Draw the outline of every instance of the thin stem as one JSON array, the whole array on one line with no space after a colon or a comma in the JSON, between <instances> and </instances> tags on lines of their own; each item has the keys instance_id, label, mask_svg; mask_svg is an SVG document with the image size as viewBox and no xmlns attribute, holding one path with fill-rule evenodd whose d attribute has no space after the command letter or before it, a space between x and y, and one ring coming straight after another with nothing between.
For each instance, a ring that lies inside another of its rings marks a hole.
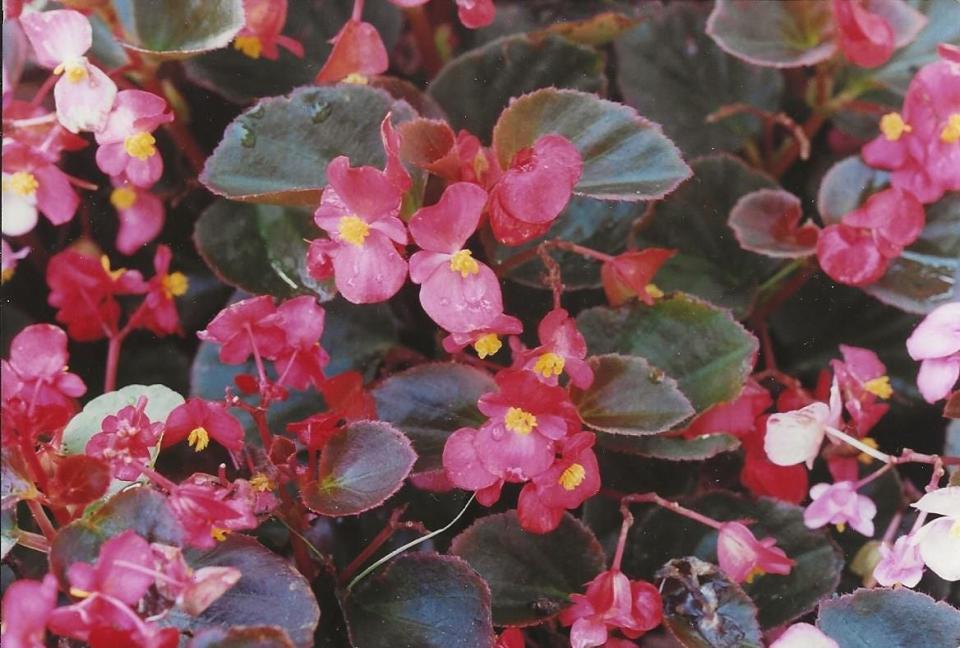
<instances>
[{"instance_id":1,"label":"thin stem","mask_svg":"<svg viewBox=\"0 0 960 648\"><path fill-rule=\"evenodd\" d=\"M146 476L157 485L169 492L173 492L177 487L175 483L152 469L144 466L140 469L142 474Z\"/></svg>"},{"instance_id":2,"label":"thin stem","mask_svg":"<svg viewBox=\"0 0 960 648\"><path fill-rule=\"evenodd\" d=\"M119 335L114 335L109 338L107 357L106 370L104 382L104 392L111 392L115 390L116 386L116 381L119 363L120 352L123 344L123 338Z\"/></svg>"},{"instance_id":3,"label":"thin stem","mask_svg":"<svg viewBox=\"0 0 960 648\"><path fill-rule=\"evenodd\" d=\"M656 493L645 493L641 494L631 494L622 498L621 505L627 505L637 503L654 503L673 512L718 530L722 528L723 524L721 522L685 507L674 501L665 499Z\"/></svg>"},{"instance_id":4,"label":"thin stem","mask_svg":"<svg viewBox=\"0 0 960 648\"><path fill-rule=\"evenodd\" d=\"M269 428L266 416L266 412L263 409L259 408L250 412L256 424L265 450L265 451L269 452L272 440L272 435Z\"/></svg>"},{"instance_id":5,"label":"thin stem","mask_svg":"<svg viewBox=\"0 0 960 648\"><path fill-rule=\"evenodd\" d=\"M886 464L877 470L871 473L862 479L856 482L854 488L858 490L862 487L870 483L891 470L896 464L892 462Z\"/></svg>"},{"instance_id":6,"label":"thin stem","mask_svg":"<svg viewBox=\"0 0 960 648\"><path fill-rule=\"evenodd\" d=\"M16 538L19 545L39 552L48 554L50 551L50 543L45 536L22 530L18 530Z\"/></svg>"},{"instance_id":7,"label":"thin stem","mask_svg":"<svg viewBox=\"0 0 960 648\"><path fill-rule=\"evenodd\" d=\"M25 501L31 513L40 530L48 541L52 541L56 535L56 530L47 515L39 501L35 499L29 499Z\"/></svg>"},{"instance_id":8,"label":"thin stem","mask_svg":"<svg viewBox=\"0 0 960 648\"><path fill-rule=\"evenodd\" d=\"M45 80L36 93L30 103L30 108L32 109L39 106L56 83L60 76L52 73L51 73L49 77Z\"/></svg>"},{"instance_id":9,"label":"thin stem","mask_svg":"<svg viewBox=\"0 0 960 648\"><path fill-rule=\"evenodd\" d=\"M437 48L434 30L422 6L408 8L405 13L408 18L421 57L424 70L431 79L442 68L443 62Z\"/></svg>"},{"instance_id":10,"label":"thin stem","mask_svg":"<svg viewBox=\"0 0 960 648\"><path fill-rule=\"evenodd\" d=\"M629 530L634 522L634 517L629 510L627 503L622 501L620 506L620 510L623 518L613 561L610 569L619 571L622 561Z\"/></svg>"},{"instance_id":11,"label":"thin stem","mask_svg":"<svg viewBox=\"0 0 960 648\"><path fill-rule=\"evenodd\" d=\"M880 451L845 433L832 427L827 426L825 429L827 434L850 445L864 453L885 463L896 463L896 459L890 455Z\"/></svg>"},{"instance_id":12,"label":"thin stem","mask_svg":"<svg viewBox=\"0 0 960 648\"><path fill-rule=\"evenodd\" d=\"M365 0L354 0L354 3L352 13L351 20L358 21L362 21L362 19L364 8Z\"/></svg>"},{"instance_id":13,"label":"thin stem","mask_svg":"<svg viewBox=\"0 0 960 648\"><path fill-rule=\"evenodd\" d=\"M382 547L394 534L397 531L400 518L406 510L407 506L402 506L393 510L387 523L367 545L344 569L339 578L340 585L346 584L354 573Z\"/></svg>"}]
</instances>

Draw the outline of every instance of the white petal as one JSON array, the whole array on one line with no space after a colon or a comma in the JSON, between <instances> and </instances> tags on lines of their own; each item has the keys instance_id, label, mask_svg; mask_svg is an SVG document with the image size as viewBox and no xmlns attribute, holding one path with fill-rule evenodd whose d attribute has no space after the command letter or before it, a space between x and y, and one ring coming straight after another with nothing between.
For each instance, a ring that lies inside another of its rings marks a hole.
<instances>
[{"instance_id":1,"label":"white petal","mask_svg":"<svg viewBox=\"0 0 960 648\"><path fill-rule=\"evenodd\" d=\"M9 236L18 236L31 232L37 223L38 215L34 197L25 197L12 192L4 191L2 195L2 234Z\"/></svg>"}]
</instances>

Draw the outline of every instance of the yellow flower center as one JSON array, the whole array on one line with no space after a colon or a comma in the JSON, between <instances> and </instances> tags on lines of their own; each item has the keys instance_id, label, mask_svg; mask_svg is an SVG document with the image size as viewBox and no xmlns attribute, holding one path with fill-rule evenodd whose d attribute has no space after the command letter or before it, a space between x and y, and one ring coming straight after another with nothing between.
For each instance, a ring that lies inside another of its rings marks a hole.
<instances>
[{"instance_id":1,"label":"yellow flower center","mask_svg":"<svg viewBox=\"0 0 960 648\"><path fill-rule=\"evenodd\" d=\"M126 268L119 268L115 270L111 270L110 261L107 255L102 255L100 259L102 268L114 281L118 280L127 270Z\"/></svg>"},{"instance_id":2,"label":"yellow flower center","mask_svg":"<svg viewBox=\"0 0 960 648\"><path fill-rule=\"evenodd\" d=\"M521 435L528 435L537 425L537 420L535 415L520 408L514 407L510 407L507 412L504 419L507 429Z\"/></svg>"},{"instance_id":3,"label":"yellow flower center","mask_svg":"<svg viewBox=\"0 0 960 648\"><path fill-rule=\"evenodd\" d=\"M276 486L270 478L264 473L256 473L250 480L250 485L256 492L266 492L274 490Z\"/></svg>"},{"instance_id":4,"label":"yellow flower center","mask_svg":"<svg viewBox=\"0 0 960 648\"><path fill-rule=\"evenodd\" d=\"M360 85L364 85L368 84L368 77L362 74L358 73L351 73L345 77L341 82L345 83Z\"/></svg>"},{"instance_id":5,"label":"yellow flower center","mask_svg":"<svg viewBox=\"0 0 960 648\"><path fill-rule=\"evenodd\" d=\"M473 346L479 358L483 359L484 358L496 354L502 346L502 343L497 335L492 332L481 337L474 342Z\"/></svg>"},{"instance_id":6,"label":"yellow flower center","mask_svg":"<svg viewBox=\"0 0 960 648\"><path fill-rule=\"evenodd\" d=\"M209 444L209 434L205 428L201 426L193 429L189 434L188 439L188 446L193 447L196 452L202 452Z\"/></svg>"},{"instance_id":7,"label":"yellow flower center","mask_svg":"<svg viewBox=\"0 0 960 648\"><path fill-rule=\"evenodd\" d=\"M952 113L949 118L946 125L941 132L940 137L941 141L950 144L960 141L960 113Z\"/></svg>"},{"instance_id":8,"label":"yellow flower center","mask_svg":"<svg viewBox=\"0 0 960 648\"><path fill-rule=\"evenodd\" d=\"M128 209L134 205L137 199L137 195L135 191L128 187L117 187L112 191L109 200L116 210L124 210Z\"/></svg>"},{"instance_id":9,"label":"yellow flower center","mask_svg":"<svg viewBox=\"0 0 960 648\"><path fill-rule=\"evenodd\" d=\"M229 533L228 529L217 527L213 527L211 530L211 537L220 542L225 541Z\"/></svg>"},{"instance_id":10,"label":"yellow flower center","mask_svg":"<svg viewBox=\"0 0 960 648\"><path fill-rule=\"evenodd\" d=\"M490 165L486 157L483 153L483 151L479 151L475 156L473 162L473 169L477 178L481 178L488 170Z\"/></svg>"},{"instance_id":11,"label":"yellow flower center","mask_svg":"<svg viewBox=\"0 0 960 648\"><path fill-rule=\"evenodd\" d=\"M166 299L172 299L184 295L187 291L189 287L189 282L186 276L182 273L177 271L164 276L161 283Z\"/></svg>"},{"instance_id":12,"label":"yellow flower center","mask_svg":"<svg viewBox=\"0 0 960 648\"><path fill-rule=\"evenodd\" d=\"M14 277L15 271L13 267L9 267L1 270L0 273L0 284L5 283Z\"/></svg>"},{"instance_id":13,"label":"yellow flower center","mask_svg":"<svg viewBox=\"0 0 960 648\"><path fill-rule=\"evenodd\" d=\"M74 587L69 588L69 594L76 598L84 599L92 596L92 592Z\"/></svg>"},{"instance_id":14,"label":"yellow flower center","mask_svg":"<svg viewBox=\"0 0 960 648\"><path fill-rule=\"evenodd\" d=\"M645 291L651 298L656 299L660 299L664 297L664 294L662 290L654 284L650 283L645 286Z\"/></svg>"},{"instance_id":15,"label":"yellow flower center","mask_svg":"<svg viewBox=\"0 0 960 648\"><path fill-rule=\"evenodd\" d=\"M857 457L859 462L865 465L869 465L875 460L872 456L862 451ZM878 444L876 440L870 437L861 438L862 443L874 449L878 448Z\"/></svg>"},{"instance_id":16,"label":"yellow flower center","mask_svg":"<svg viewBox=\"0 0 960 648\"><path fill-rule=\"evenodd\" d=\"M124 142L124 148L127 154L142 161L145 161L157 153L156 141L152 134L145 132L139 132L127 137Z\"/></svg>"},{"instance_id":17,"label":"yellow flower center","mask_svg":"<svg viewBox=\"0 0 960 648\"><path fill-rule=\"evenodd\" d=\"M900 114L896 112L884 114L880 121L880 129L886 139L890 141L898 141L904 132L908 133L912 131L912 127L905 122Z\"/></svg>"},{"instance_id":18,"label":"yellow flower center","mask_svg":"<svg viewBox=\"0 0 960 648\"><path fill-rule=\"evenodd\" d=\"M546 378L558 376L562 374L565 364L565 359L561 356L553 352L548 352L541 355L537 360L534 366L534 372L539 374Z\"/></svg>"},{"instance_id":19,"label":"yellow flower center","mask_svg":"<svg viewBox=\"0 0 960 648\"><path fill-rule=\"evenodd\" d=\"M68 82L73 83L78 83L88 78L88 72L83 58L63 62L54 69L54 74L64 74Z\"/></svg>"},{"instance_id":20,"label":"yellow flower center","mask_svg":"<svg viewBox=\"0 0 960 648\"><path fill-rule=\"evenodd\" d=\"M558 482L566 491L571 491L581 485L585 478L586 474L585 468L580 463L573 463L562 472L559 478Z\"/></svg>"},{"instance_id":21,"label":"yellow flower center","mask_svg":"<svg viewBox=\"0 0 960 648\"><path fill-rule=\"evenodd\" d=\"M762 575L766 573L764 570L757 566L756 566L745 576L745 581L747 584L751 584L755 578Z\"/></svg>"},{"instance_id":22,"label":"yellow flower center","mask_svg":"<svg viewBox=\"0 0 960 648\"><path fill-rule=\"evenodd\" d=\"M353 215L341 217L338 226L338 232L341 239L354 246L361 247L369 233L369 225L357 216Z\"/></svg>"},{"instance_id":23,"label":"yellow flower center","mask_svg":"<svg viewBox=\"0 0 960 648\"><path fill-rule=\"evenodd\" d=\"M12 192L21 196L30 196L34 195L39 186L37 179L32 173L25 171L19 171L14 173L8 178L4 180L3 190Z\"/></svg>"},{"instance_id":24,"label":"yellow flower center","mask_svg":"<svg viewBox=\"0 0 960 648\"><path fill-rule=\"evenodd\" d=\"M452 271L460 273L462 278L466 278L469 275L474 275L479 273L479 266L476 260L472 259L472 252L466 249L462 249L453 254L450 259L449 266Z\"/></svg>"},{"instance_id":25,"label":"yellow flower center","mask_svg":"<svg viewBox=\"0 0 960 648\"><path fill-rule=\"evenodd\" d=\"M882 399L889 399L893 393L889 378L886 374L877 378L867 381L864 385L864 389Z\"/></svg>"},{"instance_id":26,"label":"yellow flower center","mask_svg":"<svg viewBox=\"0 0 960 648\"><path fill-rule=\"evenodd\" d=\"M949 532L949 537L960 539L960 519L957 519L953 524Z\"/></svg>"},{"instance_id":27,"label":"yellow flower center","mask_svg":"<svg viewBox=\"0 0 960 648\"><path fill-rule=\"evenodd\" d=\"M257 59L261 56L262 50L262 43L258 36L252 35L244 35L235 37L234 48L240 51L249 58Z\"/></svg>"},{"instance_id":28,"label":"yellow flower center","mask_svg":"<svg viewBox=\"0 0 960 648\"><path fill-rule=\"evenodd\" d=\"M840 522L836 524L835 525L837 531L841 533L845 532L846 527L846 523L844 522Z\"/></svg>"}]
</instances>

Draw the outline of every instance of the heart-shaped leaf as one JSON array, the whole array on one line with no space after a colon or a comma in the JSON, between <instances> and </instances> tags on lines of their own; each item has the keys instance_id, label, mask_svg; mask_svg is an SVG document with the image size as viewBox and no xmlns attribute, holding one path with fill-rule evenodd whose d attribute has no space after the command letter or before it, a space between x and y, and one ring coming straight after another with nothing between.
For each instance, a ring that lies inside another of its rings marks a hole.
<instances>
[{"instance_id":1,"label":"heart-shaped leaf","mask_svg":"<svg viewBox=\"0 0 960 648\"><path fill-rule=\"evenodd\" d=\"M823 177L817 194L817 207L825 225L839 223L845 214L857 208L872 194L886 187L889 182L889 173L868 166L857 156L850 156L834 164Z\"/></svg>"},{"instance_id":2,"label":"heart-shaped leaf","mask_svg":"<svg viewBox=\"0 0 960 648\"><path fill-rule=\"evenodd\" d=\"M815 254L819 229L813 224L800 225L802 210L800 199L785 190L762 189L747 194L739 199L730 213L729 225L743 249L774 258L801 258Z\"/></svg>"},{"instance_id":3,"label":"heart-shaped leaf","mask_svg":"<svg viewBox=\"0 0 960 648\"><path fill-rule=\"evenodd\" d=\"M619 452L655 459L671 461L701 461L725 452L730 452L740 447L740 442L735 436L724 433L702 435L691 440L681 437L659 435L636 437L602 434L598 436L598 445Z\"/></svg>"},{"instance_id":4,"label":"heart-shaped leaf","mask_svg":"<svg viewBox=\"0 0 960 648\"><path fill-rule=\"evenodd\" d=\"M318 205L321 191L326 184L326 167L331 160L340 155L349 157L352 165L370 165L383 168L385 157L378 126L389 111L395 124L411 118L416 114L406 102L393 100L387 93L365 85L341 84L335 86L299 88L287 96L262 100L235 119L226 129L222 140L206 162L199 180L213 193L240 201Z\"/></svg>"},{"instance_id":5,"label":"heart-shaped leaf","mask_svg":"<svg viewBox=\"0 0 960 648\"><path fill-rule=\"evenodd\" d=\"M283 298L304 294L316 296L322 301L327 301L333 297L335 290L329 281L319 282L311 277L306 267L307 241L321 236L308 213L296 209L265 205L252 205L219 200L205 210L195 224L194 239L198 250L211 269L226 283L255 294L267 294Z\"/></svg>"},{"instance_id":6,"label":"heart-shaped leaf","mask_svg":"<svg viewBox=\"0 0 960 648\"><path fill-rule=\"evenodd\" d=\"M861 589L841 597L822 602L816 625L839 644L840 648L858 648L865 646L880 648L913 648L920 641L925 648L954 648L960 644L960 612L945 602L936 602L928 595L902 588L894 589Z\"/></svg>"},{"instance_id":7,"label":"heart-shaped leaf","mask_svg":"<svg viewBox=\"0 0 960 648\"><path fill-rule=\"evenodd\" d=\"M352 644L361 648L395 648L399 646L415 646L419 648L491 648L495 639L492 625L489 587L465 561L453 556L407 554L397 558L388 565L355 586L345 598L344 607Z\"/></svg>"},{"instance_id":8,"label":"heart-shaped leaf","mask_svg":"<svg viewBox=\"0 0 960 648\"><path fill-rule=\"evenodd\" d=\"M577 318L577 323L586 340L591 354L618 353L639 356L677 382L681 391L699 413L712 405L731 400L739 394L752 369L759 346L757 339L732 318L729 312L687 295L679 294L659 301L653 306L637 304L616 309L597 307L583 311Z\"/></svg>"},{"instance_id":9,"label":"heart-shaped leaf","mask_svg":"<svg viewBox=\"0 0 960 648\"><path fill-rule=\"evenodd\" d=\"M478 397L497 388L493 380L487 372L465 365L451 362L420 365L391 376L379 384L373 391L379 417L392 424L409 437L418 456L414 471L421 472L442 468L441 458L446 439L459 427L477 427L487 419L477 408Z\"/></svg>"},{"instance_id":10,"label":"heart-shaped leaf","mask_svg":"<svg viewBox=\"0 0 960 648\"><path fill-rule=\"evenodd\" d=\"M926 17L926 23L914 38L900 38L897 46L904 46L894 53L890 60L879 68L868 71L871 81L881 84L904 95L911 80L919 68L938 59L937 46L941 43L960 43L960 5L952 2L942 2L938 0L919 0L911 5L895 0L884 2L871 1L871 6L896 5L902 14L904 6L915 14L919 9L921 18ZM890 22L894 27L901 22L907 27L918 24L916 16L905 16L896 23ZM883 15L889 20L891 16L889 12ZM904 28L904 36L910 36Z\"/></svg>"},{"instance_id":11,"label":"heart-shaped leaf","mask_svg":"<svg viewBox=\"0 0 960 648\"><path fill-rule=\"evenodd\" d=\"M595 50L556 36L534 39L525 34L517 34L490 42L481 47L467 52L449 62L430 84L429 93L447 113L455 130L466 129L488 143L498 116L511 99L541 88L569 88L591 92L603 92L606 83L603 59Z\"/></svg>"},{"instance_id":12,"label":"heart-shaped leaf","mask_svg":"<svg viewBox=\"0 0 960 648\"><path fill-rule=\"evenodd\" d=\"M761 125L756 117L745 115L735 116L708 123L707 117L721 107L741 102L769 111L778 110L783 87L782 77L778 72L744 63L721 50L705 33L704 28L710 8L708 3L670 3L660 16L643 22L616 40L618 67L617 81L626 102L648 117L662 124L665 132L687 155L701 155L719 150L736 150L747 140L759 132Z\"/></svg>"},{"instance_id":13,"label":"heart-shaped leaf","mask_svg":"<svg viewBox=\"0 0 960 648\"><path fill-rule=\"evenodd\" d=\"M573 387L571 397L583 421L591 428L611 434L633 436L657 434L677 425L695 413L693 407L678 387L675 380L664 375L662 371L653 367L641 357L610 354L591 358L590 363L594 373L594 380L590 387L584 390Z\"/></svg>"},{"instance_id":14,"label":"heart-shaped leaf","mask_svg":"<svg viewBox=\"0 0 960 648\"><path fill-rule=\"evenodd\" d=\"M582 592L584 586L605 568L606 560L601 546L590 530L569 514L565 514L558 528L548 534L532 534L524 531L520 526L516 511L482 517L453 540L450 551L468 562L490 586L493 604L492 614L495 625L529 625L539 623L553 616L569 604L569 594Z\"/></svg>"},{"instance_id":15,"label":"heart-shaped leaf","mask_svg":"<svg viewBox=\"0 0 960 648\"><path fill-rule=\"evenodd\" d=\"M381 504L399 489L410 472L416 459L416 454L405 436L388 423L377 421L361 421L349 425L331 438L324 447L320 458L318 479L303 486L302 500L314 512L332 516L355 515Z\"/></svg>"},{"instance_id":16,"label":"heart-shaped leaf","mask_svg":"<svg viewBox=\"0 0 960 648\"><path fill-rule=\"evenodd\" d=\"M167 0L163 3L152 0L114 0L113 5L128 40L124 45L135 50L167 58L184 58L227 46L245 24L243 0Z\"/></svg>"},{"instance_id":17,"label":"heart-shaped leaf","mask_svg":"<svg viewBox=\"0 0 960 648\"><path fill-rule=\"evenodd\" d=\"M530 93L512 101L500 116L494 129L493 142L500 164L506 168L519 150L530 146L541 136L553 133L564 136L575 145L583 159L583 173L573 193L601 199L636 201L663 197L691 174L676 147L662 132L659 126L642 117L631 108L583 92L546 88Z\"/></svg>"}]
</instances>

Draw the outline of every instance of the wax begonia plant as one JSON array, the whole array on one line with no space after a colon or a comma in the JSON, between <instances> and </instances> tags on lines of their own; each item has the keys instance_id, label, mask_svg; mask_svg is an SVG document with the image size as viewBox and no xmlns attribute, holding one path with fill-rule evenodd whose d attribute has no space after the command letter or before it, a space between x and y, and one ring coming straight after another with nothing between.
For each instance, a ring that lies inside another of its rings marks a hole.
<instances>
[{"instance_id":1,"label":"wax begonia plant","mask_svg":"<svg viewBox=\"0 0 960 648\"><path fill-rule=\"evenodd\" d=\"M2 217L2 647L211 648L215 646L483 648L589 647L957 648L960 639L960 142L960 6L953 0L725 0L656 2L476 0L62 0L4 1Z\"/></svg>"}]
</instances>

